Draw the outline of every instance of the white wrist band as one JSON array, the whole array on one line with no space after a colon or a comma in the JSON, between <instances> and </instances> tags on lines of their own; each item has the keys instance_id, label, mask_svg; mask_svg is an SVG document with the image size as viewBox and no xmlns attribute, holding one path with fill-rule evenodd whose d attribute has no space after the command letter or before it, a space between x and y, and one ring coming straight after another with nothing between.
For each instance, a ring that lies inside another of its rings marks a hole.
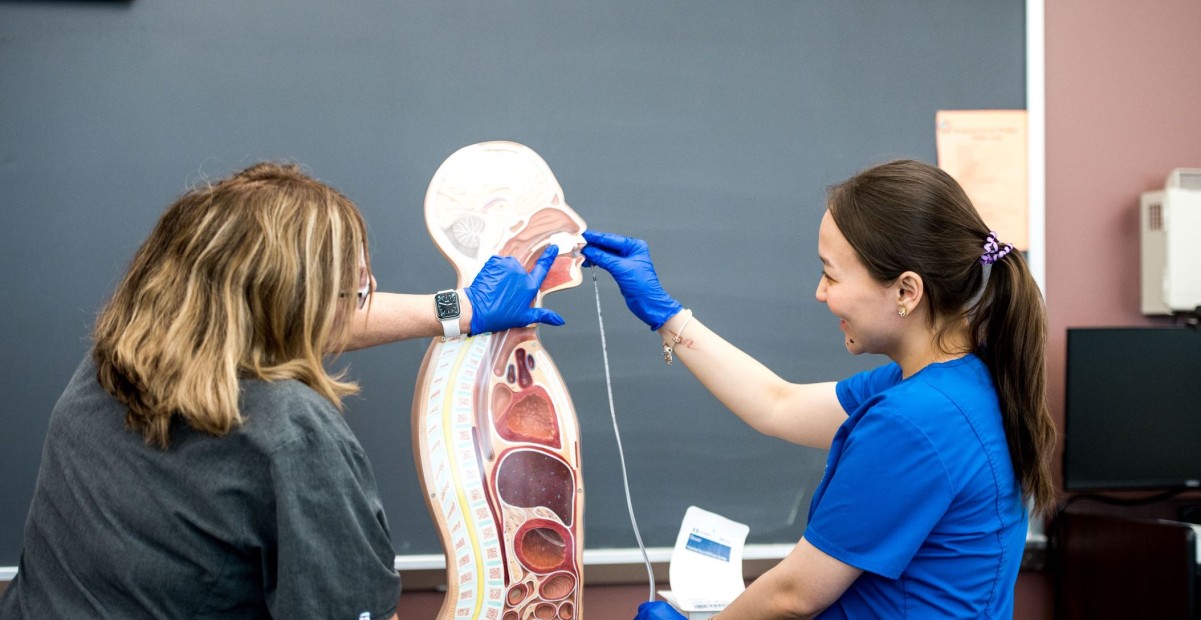
<instances>
[{"instance_id":1,"label":"white wrist band","mask_svg":"<svg viewBox=\"0 0 1201 620\"><path fill-rule=\"evenodd\" d=\"M438 320L442 323L444 338L456 338L462 334L459 324L461 313L461 302L462 296L458 290L443 290L435 294L435 308Z\"/></svg>"},{"instance_id":2,"label":"white wrist band","mask_svg":"<svg viewBox=\"0 0 1201 620\"><path fill-rule=\"evenodd\" d=\"M667 340L663 342L663 352L664 360L667 365L671 364L673 360L673 356L674 346L681 343L683 340L682 336L691 321L693 317L692 311L688 310L689 315L677 333L670 330L667 331L672 334L670 344Z\"/></svg>"}]
</instances>

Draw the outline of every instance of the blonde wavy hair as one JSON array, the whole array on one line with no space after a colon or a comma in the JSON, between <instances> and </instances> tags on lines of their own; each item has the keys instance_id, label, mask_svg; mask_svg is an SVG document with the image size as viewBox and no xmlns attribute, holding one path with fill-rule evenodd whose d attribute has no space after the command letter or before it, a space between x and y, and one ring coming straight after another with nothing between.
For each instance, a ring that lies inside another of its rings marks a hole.
<instances>
[{"instance_id":1,"label":"blonde wavy hair","mask_svg":"<svg viewBox=\"0 0 1201 620\"><path fill-rule=\"evenodd\" d=\"M359 391L356 383L342 380L344 371L331 375L324 364L326 354L346 345L360 281L360 260L368 260L366 225L355 205L338 191L308 176L295 164L259 163L220 181L189 190L165 211L137 253L109 303L101 310L95 327L93 355L102 387L128 407L126 425L142 433L148 443L168 448L170 422L177 416L195 429L220 437L244 421L238 406L240 378L301 381L342 410L341 398ZM368 262L366 280L373 283Z\"/></svg>"}]
</instances>

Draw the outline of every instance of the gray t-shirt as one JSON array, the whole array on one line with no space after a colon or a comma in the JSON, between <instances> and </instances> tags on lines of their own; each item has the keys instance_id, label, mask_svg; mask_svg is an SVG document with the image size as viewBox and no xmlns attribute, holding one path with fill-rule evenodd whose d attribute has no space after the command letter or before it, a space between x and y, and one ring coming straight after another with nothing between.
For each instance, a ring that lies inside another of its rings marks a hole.
<instances>
[{"instance_id":1,"label":"gray t-shirt","mask_svg":"<svg viewBox=\"0 0 1201 620\"><path fill-rule=\"evenodd\" d=\"M242 381L240 406L246 423L223 437L212 437L176 421L168 451L147 444L124 424L126 409L99 386L90 357L82 364L54 408L27 523L19 572L0 601L0 618L7 620L98 616L105 618L259 618L382 619L394 613L400 592L386 520L368 459L339 412L318 394L298 381Z\"/></svg>"}]
</instances>

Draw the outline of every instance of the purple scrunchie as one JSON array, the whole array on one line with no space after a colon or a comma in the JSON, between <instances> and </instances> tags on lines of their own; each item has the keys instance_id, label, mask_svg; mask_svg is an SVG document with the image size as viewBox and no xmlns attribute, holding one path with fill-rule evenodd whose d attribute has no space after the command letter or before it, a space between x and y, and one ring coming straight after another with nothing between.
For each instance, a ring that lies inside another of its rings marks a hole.
<instances>
[{"instance_id":1,"label":"purple scrunchie","mask_svg":"<svg viewBox=\"0 0 1201 620\"><path fill-rule=\"evenodd\" d=\"M983 248L983 252L979 260L984 265L990 265L998 261L1013 250L1013 245L1006 243L1002 244L998 241L996 231L990 231L986 238Z\"/></svg>"}]
</instances>

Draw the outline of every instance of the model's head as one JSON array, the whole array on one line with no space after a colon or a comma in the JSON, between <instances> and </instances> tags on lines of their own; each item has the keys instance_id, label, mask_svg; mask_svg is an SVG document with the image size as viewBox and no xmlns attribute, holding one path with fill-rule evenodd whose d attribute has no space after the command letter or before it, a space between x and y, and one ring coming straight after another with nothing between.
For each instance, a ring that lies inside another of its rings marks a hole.
<instances>
[{"instance_id":1,"label":"model's head","mask_svg":"<svg viewBox=\"0 0 1201 620\"><path fill-rule=\"evenodd\" d=\"M340 407L340 398L358 389L325 371L323 357L345 344L352 314L360 310L359 295L363 283L371 284L365 223L354 204L342 194L290 164L259 163L216 183L207 183L190 190L167 209L135 255L129 269L96 322L94 355L103 387L131 408L126 421L153 442L166 447L169 421L176 414L197 429L221 436L241 420L237 406L238 378L299 379Z\"/></svg>"},{"instance_id":2,"label":"model's head","mask_svg":"<svg viewBox=\"0 0 1201 620\"><path fill-rule=\"evenodd\" d=\"M582 281L582 255L584 222L565 201L562 189L546 162L528 147L510 142L488 142L468 146L454 153L439 167L430 184L425 203L426 222L432 237L439 248L457 268L461 286L469 283L492 254L516 257L529 270L548 244L560 245L560 251L541 289L543 293L577 285Z\"/></svg>"},{"instance_id":3,"label":"model's head","mask_svg":"<svg viewBox=\"0 0 1201 620\"><path fill-rule=\"evenodd\" d=\"M938 167L912 160L899 160L872 167L831 188L827 206L832 220L873 278L882 283L891 282L907 270L919 274L924 286L923 299L931 321L937 323L947 318L964 316L969 304L981 289L984 274L980 258L989 230L958 183Z\"/></svg>"}]
</instances>

